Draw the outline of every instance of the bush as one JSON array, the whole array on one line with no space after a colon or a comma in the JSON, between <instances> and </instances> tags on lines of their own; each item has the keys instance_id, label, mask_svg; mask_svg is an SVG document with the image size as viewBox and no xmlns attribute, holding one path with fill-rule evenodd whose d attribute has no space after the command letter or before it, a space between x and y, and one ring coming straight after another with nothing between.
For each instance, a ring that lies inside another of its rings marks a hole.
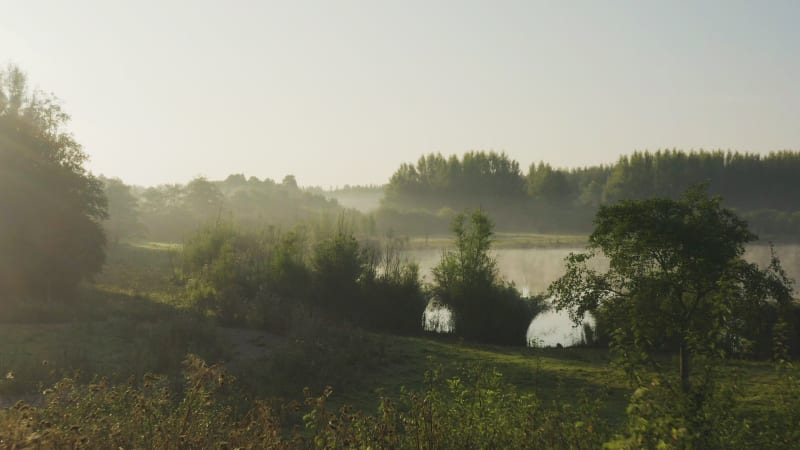
<instances>
[{"instance_id":1,"label":"bush","mask_svg":"<svg viewBox=\"0 0 800 450\"><path fill-rule=\"evenodd\" d=\"M209 366L197 357L189 356L185 362L185 390L177 400L165 378L147 374L140 385L112 385L103 379L84 387L67 377L46 391L44 406L37 408L20 402L0 416L0 441L4 447L17 448L157 448L168 449L191 448L222 448L244 446L263 448L274 448L281 444L280 427L271 411L262 404L257 404L247 415L238 416L232 404L225 400L232 392L232 379L222 366Z\"/></svg>"},{"instance_id":2,"label":"bush","mask_svg":"<svg viewBox=\"0 0 800 450\"><path fill-rule=\"evenodd\" d=\"M405 334L416 334L421 332L423 313L428 302L428 295L421 283L418 265L402 257L402 251L407 244L407 240L388 235L380 242L365 243L365 247L368 263L361 283L363 296L364 320L361 325L367 328Z\"/></svg>"},{"instance_id":3,"label":"bush","mask_svg":"<svg viewBox=\"0 0 800 450\"><path fill-rule=\"evenodd\" d=\"M187 294L191 304L203 311L210 311L225 325L242 324L252 318L258 303L265 301L266 288L269 266L269 257L264 246L255 236L242 233L229 225L220 225L203 229L185 244L182 256L181 274L186 283Z\"/></svg>"},{"instance_id":4,"label":"bush","mask_svg":"<svg viewBox=\"0 0 800 450\"><path fill-rule=\"evenodd\" d=\"M355 236L344 222L340 220L336 229L332 234L318 241L314 247L311 266L313 271L314 303L319 306L330 314L354 323L359 322L363 313L363 307L359 284L366 270L366 256Z\"/></svg>"},{"instance_id":5,"label":"bush","mask_svg":"<svg viewBox=\"0 0 800 450\"><path fill-rule=\"evenodd\" d=\"M360 242L344 221L340 220L336 228L330 232L320 231L313 243L309 243L303 227L284 234L272 228L259 234L242 231L230 225L223 224L203 229L185 243L179 270L190 303L203 312L212 313L223 325L247 325L258 326L281 335L291 334L297 319L316 313L329 322L346 323L372 329L408 333L421 332L422 315L427 299L419 278L418 267L400 258L398 241L389 237L385 247Z\"/></svg>"}]
</instances>

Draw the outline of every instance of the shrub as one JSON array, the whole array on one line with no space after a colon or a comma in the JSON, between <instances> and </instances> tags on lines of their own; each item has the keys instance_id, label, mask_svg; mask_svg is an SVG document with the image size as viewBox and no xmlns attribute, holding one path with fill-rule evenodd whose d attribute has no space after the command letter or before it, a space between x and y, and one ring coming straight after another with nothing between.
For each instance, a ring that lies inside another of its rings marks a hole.
<instances>
[{"instance_id":1,"label":"shrub","mask_svg":"<svg viewBox=\"0 0 800 450\"><path fill-rule=\"evenodd\" d=\"M259 301L264 301L265 289L269 267L269 258L265 248L255 236L243 233L228 225L216 225L202 230L186 242L182 256L181 274L186 283L187 294L191 304L203 311L210 311L225 325L245 323L251 317Z\"/></svg>"},{"instance_id":2,"label":"shrub","mask_svg":"<svg viewBox=\"0 0 800 450\"><path fill-rule=\"evenodd\" d=\"M315 242L309 244L304 227L285 233L270 228L259 234L242 231L228 224L220 224L203 229L185 243L179 270L189 302L203 312L212 313L223 325L254 325L282 335L292 334L292 328L303 326L296 321L317 312L330 322L346 323L372 329L408 333L420 332L422 314L427 298L419 278L418 267L401 258L397 241L389 238L385 247L360 242L343 219L333 231L319 232Z\"/></svg>"},{"instance_id":3,"label":"shrub","mask_svg":"<svg viewBox=\"0 0 800 450\"><path fill-rule=\"evenodd\" d=\"M422 330L422 316L428 301L428 295L421 283L418 265L402 257L402 251L407 244L407 240L388 236L381 242L366 246L369 262L362 280L363 307L366 311L362 326L372 329L407 334L416 334Z\"/></svg>"}]
</instances>

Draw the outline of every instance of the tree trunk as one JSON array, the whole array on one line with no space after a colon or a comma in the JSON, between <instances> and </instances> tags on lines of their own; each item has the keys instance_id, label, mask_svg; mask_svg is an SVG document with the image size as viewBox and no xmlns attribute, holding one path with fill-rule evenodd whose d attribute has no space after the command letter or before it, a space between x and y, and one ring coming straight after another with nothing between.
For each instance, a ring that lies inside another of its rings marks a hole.
<instances>
[{"instance_id":1,"label":"tree trunk","mask_svg":"<svg viewBox=\"0 0 800 450\"><path fill-rule=\"evenodd\" d=\"M686 394L690 391L691 386L689 377L690 371L690 361L691 355L685 340L682 339L680 345L680 371L681 385L683 393Z\"/></svg>"}]
</instances>

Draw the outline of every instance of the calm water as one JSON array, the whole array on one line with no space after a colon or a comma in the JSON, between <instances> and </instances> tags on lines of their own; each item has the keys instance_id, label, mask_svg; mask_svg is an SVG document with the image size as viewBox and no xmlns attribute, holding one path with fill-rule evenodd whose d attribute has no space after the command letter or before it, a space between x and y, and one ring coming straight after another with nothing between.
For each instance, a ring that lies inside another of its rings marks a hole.
<instances>
[{"instance_id":1,"label":"calm water","mask_svg":"<svg viewBox=\"0 0 800 450\"><path fill-rule=\"evenodd\" d=\"M524 295L540 293L545 291L550 283L558 278L565 271L564 258L571 252L581 252L581 247L569 248L541 249L501 249L494 252L502 276L508 280L513 281ZM535 340L538 345L549 346L561 345L568 346L580 342L582 331L581 327L574 327L566 312L549 311L538 315L532 322L528 330L528 341ZM780 245L774 249L789 277L796 280L800 279L800 245ZM426 281L431 282L430 270L440 261L442 250L412 250L405 252L409 259L417 262L420 266L420 271L425 277ZM447 331L451 328L450 312L445 309L429 307L425 314L427 328L439 331ZM766 266L770 259L770 248L764 245L755 245L748 248L745 258L762 266ZM586 319L591 323L591 318Z\"/></svg>"}]
</instances>

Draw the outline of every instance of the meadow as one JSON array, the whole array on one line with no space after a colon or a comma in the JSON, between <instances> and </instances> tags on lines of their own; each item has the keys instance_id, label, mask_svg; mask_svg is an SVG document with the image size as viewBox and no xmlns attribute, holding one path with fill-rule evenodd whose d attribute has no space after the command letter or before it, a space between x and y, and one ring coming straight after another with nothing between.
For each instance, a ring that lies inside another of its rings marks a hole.
<instances>
[{"instance_id":1,"label":"meadow","mask_svg":"<svg viewBox=\"0 0 800 450\"><path fill-rule=\"evenodd\" d=\"M82 285L77 299L46 306L6 305L0 330L0 398L6 420L12 418L20 400L42 409L53 401L43 394L66 378L79 386L97 385L99 379L111 386L134 386L152 374L159 374L175 392L186 392L186 355L195 355L200 360L224 367L237 382L239 409L260 397L280 413L282 436L302 425L304 412L286 405L309 404L307 399L324 392L329 411L346 410L379 415L386 399L398 401L410 392L426 392L430 373L435 373L448 380L469 369L497 374L504 387L522 396L531 395L550 412L571 404L583 415L587 398L596 403L596 417L604 423L604 439L623 431L632 390L623 370L613 365L607 348L533 348L479 344L445 335L398 336L345 328L308 331L306 335L280 336L253 329L221 327L207 317L200 316L181 300L180 287L174 275L175 246L153 243L122 243L109 248L108 263L92 284ZM726 363L722 383L736 392L738 417L758 416L779 403L784 394L781 375L769 361L730 360ZM301 436L315 433L306 427Z\"/></svg>"}]
</instances>

